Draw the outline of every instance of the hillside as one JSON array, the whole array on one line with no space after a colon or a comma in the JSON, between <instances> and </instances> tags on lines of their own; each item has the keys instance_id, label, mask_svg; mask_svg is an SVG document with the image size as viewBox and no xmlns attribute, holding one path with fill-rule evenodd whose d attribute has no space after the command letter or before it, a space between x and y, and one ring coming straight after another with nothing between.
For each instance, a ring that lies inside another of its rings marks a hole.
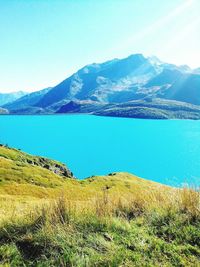
<instances>
[{"instance_id":1,"label":"hillside","mask_svg":"<svg viewBox=\"0 0 200 267\"><path fill-rule=\"evenodd\" d=\"M27 192L24 192L24 194L32 195L32 189L29 193L29 186L36 189L36 195L38 190L45 188L44 191L48 192L48 189L52 188L62 190L62 187L67 186L71 183L71 191L74 184L75 186L73 190L77 191L76 187L77 185L79 191L82 185L88 196L89 195L92 196L96 191L96 189L101 190L101 188L97 188L103 186L107 184L112 190L116 186L120 188L122 186L126 189L125 183L123 182L123 178L126 180L131 182L130 187L131 190L135 190L134 189L135 184L140 185L147 188L155 188L159 186L158 184L149 181L141 180L135 176L125 173L113 174L103 177L91 177L85 180L80 181L74 178L72 172L63 164L59 162L45 158L41 157L35 156L30 155L19 150L0 145L0 194L2 191L9 194L9 189L7 192L7 188L11 185L17 190L16 193L21 192L21 188L27 188ZM75 194L75 198L84 198L84 193L81 197ZM89 187L93 183L94 188ZM114 179L118 183L114 184ZM49 192L53 192L51 189ZM131 183L133 186L132 188Z\"/></svg>"},{"instance_id":2,"label":"hillside","mask_svg":"<svg viewBox=\"0 0 200 267\"><path fill-rule=\"evenodd\" d=\"M146 98L142 100L136 100L123 103L119 104L106 104L90 101L72 101L68 103L63 105L56 113L87 113L102 116L127 117L130 118L158 119L193 119L200 120L200 106L196 106L188 103L176 101L162 99L156 98Z\"/></svg>"},{"instance_id":3,"label":"hillside","mask_svg":"<svg viewBox=\"0 0 200 267\"><path fill-rule=\"evenodd\" d=\"M34 185L38 185L43 186L50 185L52 186L58 184L62 184L63 178L72 178L73 175L64 164L51 160L41 157L33 156L20 151L16 149L12 149L2 145L0 145L0 181L1 185L10 182L15 182L19 184L24 183L28 183Z\"/></svg>"},{"instance_id":4,"label":"hillside","mask_svg":"<svg viewBox=\"0 0 200 267\"><path fill-rule=\"evenodd\" d=\"M95 176L82 180L73 179L70 171L62 164L55 161L33 156L15 149L0 146L0 265L16 267L21 266L149 266L199 266L200 252L200 214L199 210L200 204L200 197L199 192L189 189L176 189L143 179L127 173L112 173L106 176ZM67 176L63 174L63 170L69 171ZM60 171L55 173L55 169Z\"/></svg>"},{"instance_id":5,"label":"hillside","mask_svg":"<svg viewBox=\"0 0 200 267\"><path fill-rule=\"evenodd\" d=\"M135 54L123 59L115 59L102 63L95 63L85 66L69 77L64 80L53 88L49 88L29 94L11 103L2 106L10 111L11 114L46 114L63 113L63 106L71 102L80 102L93 103L89 109L92 113L96 111L96 105L116 105L115 110L111 112L113 116L120 116L144 118L177 118L181 119L190 118L199 119L199 115L195 114L186 114L182 111L181 106L189 104L194 105L200 105L200 75L198 70L193 70L186 66L178 66L166 63L161 61L155 57L145 57L141 54ZM146 98L153 99L159 99L168 100L169 106L174 106L174 101L183 102L180 106L180 111L177 104L175 111L170 113L162 109L162 103L159 107L159 110L153 110L146 105L143 109L129 109L122 111L119 105L128 103L132 106L134 101L140 100L144 102ZM106 110L104 113L109 114Z\"/></svg>"}]
</instances>

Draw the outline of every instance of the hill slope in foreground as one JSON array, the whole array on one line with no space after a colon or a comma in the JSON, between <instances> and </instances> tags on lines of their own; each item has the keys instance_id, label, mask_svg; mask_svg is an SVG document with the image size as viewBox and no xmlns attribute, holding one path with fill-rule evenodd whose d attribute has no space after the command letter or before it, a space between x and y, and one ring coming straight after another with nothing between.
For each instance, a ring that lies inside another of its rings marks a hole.
<instances>
[{"instance_id":1,"label":"hill slope in foreground","mask_svg":"<svg viewBox=\"0 0 200 267\"><path fill-rule=\"evenodd\" d=\"M200 227L199 192L189 189L176 189L142 179L127 173L113 173L106 176L91 177L81 181L74 179L72 173L61 163L39 157L32 156L15 149L0 146L0 266L7 266L199 266L200 254Z\"/></svg>"}]
</instances>

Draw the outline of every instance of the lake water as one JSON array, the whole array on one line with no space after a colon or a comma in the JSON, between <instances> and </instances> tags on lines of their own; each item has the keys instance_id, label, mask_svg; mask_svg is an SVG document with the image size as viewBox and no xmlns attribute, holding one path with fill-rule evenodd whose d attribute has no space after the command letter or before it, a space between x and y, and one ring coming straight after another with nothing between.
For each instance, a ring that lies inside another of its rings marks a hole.
<instances>
[{"instance_id":1,"label":"lake water","mask_svg":"<svg viewBox=\"0 0 200 267\"><path fill-rule=\"evenodd\" d=\"M75 176L81 179L93 175L101 175L120 171L132 173L144 178L175 186L185 183L195 186L200 185L200 121L173 120L169 121L165 120L146 120L92 116L88 115L57 115L52 116L0 116L0 143L7 144L12 147L19 148L29 153L44 156L64 162L71 169Z\"/></svg>"}]
</instances>

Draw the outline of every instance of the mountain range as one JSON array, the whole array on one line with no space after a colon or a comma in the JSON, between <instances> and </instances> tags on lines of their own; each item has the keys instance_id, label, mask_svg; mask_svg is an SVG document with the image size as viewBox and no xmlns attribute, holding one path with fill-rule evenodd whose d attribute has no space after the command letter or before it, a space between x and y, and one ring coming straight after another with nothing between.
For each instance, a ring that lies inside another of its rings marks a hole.
<instances>
[{"instance_id":1,"label":"mountain range","mask_svg":"<svg viewBox=\"0 0 200 267\"><path fill-rule=\"evenodd\" d=\"M141 54L135 54L123 59L115 59L99 64L95 63L87 65L54 87L46 89L26 95L10 103L1 106L12 114L47 114L77 112L83 112L104 115L122 116L129 117L138 117L152 118L153 113L153 118L189 118L200 119L200 110L198 106L200 105L200 69L191 70L187 65L178 66L160 61L157 57L145 57ZM140 103L140 110L138 111L138 103ZM75 110L75 105L80 107ZM133 112L133 106L135 109L137 112ZM112 112L107 110L112 108ZM169 109L173 112L169 114ZM152 113L152 104L154 109ZM169 107L166 112L166 106ZM164 105L165 111L162 110Z\"/></svg>"}]
</instances>

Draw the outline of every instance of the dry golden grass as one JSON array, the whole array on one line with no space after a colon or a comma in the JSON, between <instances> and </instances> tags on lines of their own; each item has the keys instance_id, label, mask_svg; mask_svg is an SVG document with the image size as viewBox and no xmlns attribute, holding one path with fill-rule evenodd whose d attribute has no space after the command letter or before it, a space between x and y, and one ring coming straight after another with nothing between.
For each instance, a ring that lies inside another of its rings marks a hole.
<instances>
[{"instance_id":1,"label":"dry golden grass","mask_svg":"<svg viewBox=\"0 0 200 267\"><path fill-rule=\"evenodd\" d=\"M130 212L130 216L138 215L143 212L154 210L160 210L172 208L186 212L192 216L197 217L200 213L200 192L188 188L178 189L165 186L144 180L126 173L120 173L113 176L94 177L83 181L67 180L62 186L54 188L46 188L28 184L21 184L11 183L5 184L1 187L0 204L0 221L4 221L9 218L11 220L18 217L22 217L30 212L44 207L44 205L48 205L52 206L58 199L62 199L80 211L84 211L101 216L117 214L125 215Z\"/></svg>"},{"instance_id":2,"label":"dry golden grass","mask_svg":"<svg viewBox=\"0 0 200 267\"><path fill-rule=\"evenodd\" d=\"M0 186L0 213L2 214L1 219L6 215L6 217L20 214L26 213L30 206L30 210L33 205L39 205L44 203L53 201L61 196L73 202L78 206L87 206L91 208L96 207L95 209L100 212L101 207L111 210L119 203L137 203L140 205L150 206L155 203L159 203L159 205L164 201L166 201L167 195L172 195L166 193L169 191L174 192L173 188L165 187L155 183L147 181L126 173L120 173L113 176L105 176L89 178L83 181L70 180L70 179L63 181L62 186L58 186L54 188L38 186L26 183L27 184L20 184L8 182ZM165 200L163 199L166 194Z\"/></svg>"},{"instance_id":3,"label":"dry golden grass","mask_svg":"<svg viewBox=\"0 0 200 267\"><path fill-rule=\"evenodd\" d=\"M120 173L113 176L93 177L92 179L81 181L68 180L61 186L54 188L43 188L35 185L10 183L2 186L2 191L0 198L0 264L13 267L26 266L115 266L198 266L200 253L199 242L200 213L199 208L199 192L189 189L176 189L143 180L131 175Z\"/></svg>"}]
</instances>

